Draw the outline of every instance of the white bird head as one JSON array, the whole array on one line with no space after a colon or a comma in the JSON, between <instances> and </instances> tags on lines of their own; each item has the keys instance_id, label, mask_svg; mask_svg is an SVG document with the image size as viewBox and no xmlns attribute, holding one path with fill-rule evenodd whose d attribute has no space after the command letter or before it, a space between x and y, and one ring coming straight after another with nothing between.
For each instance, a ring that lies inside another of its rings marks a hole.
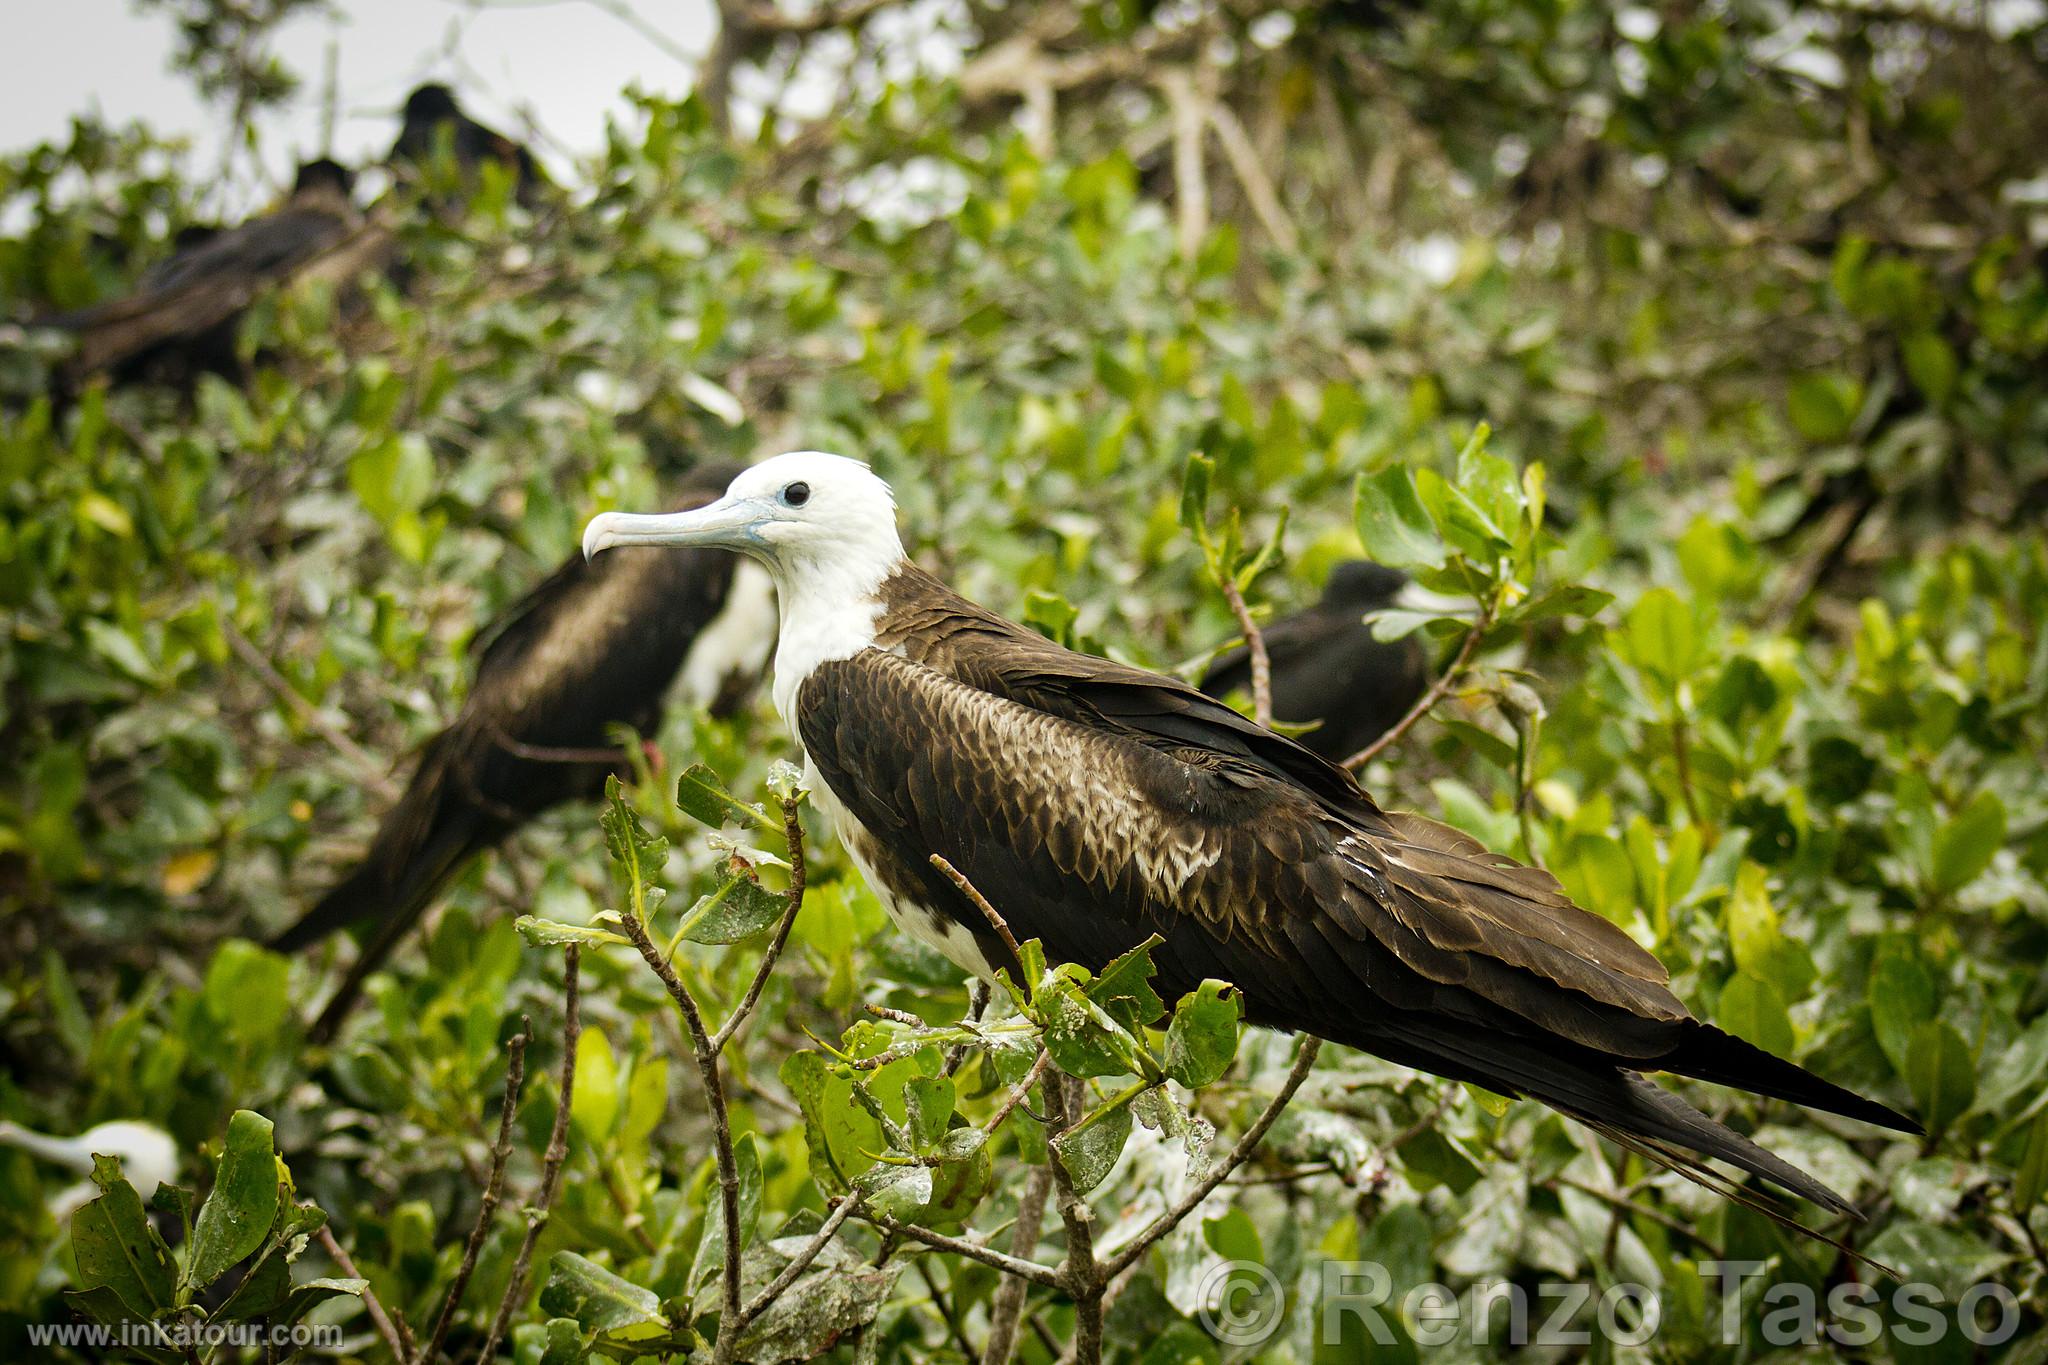
<instances>
[{"instance_id":1,"label":"white bird head","mask_svg":"<svg viewBox=\"0 0 2048 1365\"><path fill-rule=\"evenodd\" d=\"M895 503L889 487L863 463L837 455L807 451L779 455L743 471L718 500L693 510L657 515L605 512L589 522L582 541L586 558L610 548L629 546L695 546L735 551L762 561L783 591L819 579L871 589L901 561L902 549L895 523Z\"/></svg>"}]
</instances>

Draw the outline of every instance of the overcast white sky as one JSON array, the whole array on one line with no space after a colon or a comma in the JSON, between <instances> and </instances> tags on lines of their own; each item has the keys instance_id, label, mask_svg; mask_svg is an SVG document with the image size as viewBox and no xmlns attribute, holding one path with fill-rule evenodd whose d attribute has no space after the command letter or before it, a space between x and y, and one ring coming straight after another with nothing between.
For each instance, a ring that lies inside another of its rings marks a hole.
<instances>
[{"instance_id":1,"label":"overcast white sky","mask_svg":"<svg viewBox=\"0 0 2048 1365\"><path fill-rule=\"evenodd\" d=\"M413 84L428 78L447 80L478 115L513 132L520 126L514 108L530 107L547 136L542 154L592 150L601 145L605 116L622 108L621 93L629 84L672 94L689 88L693 67L607 10L585 0L504 0L478 5L461 0L337 0L338 18L299 18L281 32L278 51L307 81L296 101L261 126L271 175L285 177L296 157L321 151L322 87L329 43L338 51L340 104L333 154L352 162L382 156L396 132L395 110ZM0 153L64 135L72 115L96 109L111 122L141 119L160 133L191 136L202 168L218 163L223 115L202 105L187 79L168 70L174 29L162 11L139 12L132 0L24 0L9 16L9 41L0 44ZM619 0L684 55L707 49L714 29L712 0Z\"/></svg>"}]
</instances>

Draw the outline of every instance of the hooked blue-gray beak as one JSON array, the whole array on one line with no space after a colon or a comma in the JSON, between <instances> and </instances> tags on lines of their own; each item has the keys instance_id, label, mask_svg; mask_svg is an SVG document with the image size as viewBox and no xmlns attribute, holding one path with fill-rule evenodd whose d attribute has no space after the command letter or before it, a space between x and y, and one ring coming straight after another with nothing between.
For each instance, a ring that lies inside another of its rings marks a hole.
<instances>
[{"instance_id":1,"label":"hooked blue-gray beak","mask_svg":"<svg viewBox=\"0 0 2048 1365\"><path fill-rule=\"evenodd\" d=\"M702 547L741 551L759 542L758 527L766 515L772 515L772 507L763 507L760 499L735 499L726 497L699 508L667 514L602 513L588 523L581 542L586 560L609 548L639 546Z\"/></svg>"}]
</instances>

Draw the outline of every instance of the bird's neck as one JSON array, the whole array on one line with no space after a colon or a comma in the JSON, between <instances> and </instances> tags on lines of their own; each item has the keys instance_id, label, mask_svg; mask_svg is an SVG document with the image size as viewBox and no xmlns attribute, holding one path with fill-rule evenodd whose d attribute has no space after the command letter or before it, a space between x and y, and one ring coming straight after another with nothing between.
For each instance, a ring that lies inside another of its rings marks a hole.
<instances>
[{"instance_id":1,"label":"bird's neck","mask_svg":"<svg viewBox=\"0 0 2048 1365\"><path fill-rule=\"evenodd\" d=\"M878 555L860 560L798 560L776 567L775 575L780 614L780 632L774 663L773 698L778 711L794 733L797 727L796 696L804 681L822 663L847 658L874 644L883 610L883 586L902 563L900 548L887 560Z\"/></svg>"}]
</instances>

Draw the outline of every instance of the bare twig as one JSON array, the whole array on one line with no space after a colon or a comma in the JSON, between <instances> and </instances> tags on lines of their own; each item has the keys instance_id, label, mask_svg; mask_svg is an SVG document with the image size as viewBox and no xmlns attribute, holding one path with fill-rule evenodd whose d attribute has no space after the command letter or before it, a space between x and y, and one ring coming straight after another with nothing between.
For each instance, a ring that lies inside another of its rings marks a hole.
<instances>
[{"instance_id":1,"label":"bare twig","mask_svg":"<svg viewBox=\"0 0 2048 1365\"><path fill-rule=\"evenodd\" d=\"M863 1219L891 1232L939 1250L963 1256L1046 1288L1064 1291L1070 1287L1060 1271L1033 1261L1001 1252L979 1243L937 1232L933 1229L906 1223L880 1211L870 1210L862 1213Z\"/></svg>"},{"instance_id":2,"label":"bare twig","mask_svg":"<svg viewBox=\"0 0 2048 1365\"><path fill-rule=\"evenodd\" d=\"M1304 1034L1293 1065L1279 1092L1240 1138L1228 1155L1188 1190L1174 1205L1151 1223L1137 1238L1103 1264L1106 1275L1112 1277L1140 1259L1155 1242L1169 1233L1249 1157L1305 1081L1319 1053L1322 1040Z\"/></svg>"},{"instance_id":3,"label":"bare twig","mask_svg":"<svg viewBox=\"0 0 2048 1365\"><path fill-rule=\"evenodd\" d=\"M864 1196L857 1191L842 1198L812 1238L769 1283L741 1309L741 1326L748 1325L781 1296L810 1265L832 1239L848 1217L860 1206Z\"/></svg>"},{"instance_id":4,"label":"bare twig","mask_svg":"<svg viewBox=\"0 0 2048 1365\"><path fill-rule=\"evenodd\" d=\"M683 1018L702 1085L711 1124L723 1227L722 1311L713 1353L714 1365L727 1365L735 1359L739 1337L751 1317L742 1301L742 1229L739 1224L739 1175L721 1069L721 1052L755 1008L801 907L807 878L799 801L794 798L783 801L784 827L789 849L790 880L785 911L745 996L715 1035L707 1029L700 1005L636 914L621 915L621 928L665 988Z\"/></svg>"},{"instance_id":5,"label":"bare twig","mask_svg":"<svg viewBox=\"0 0 2048 1365\"><path fill-rule=\"evenodd\" d=\"M1051 1063L1051 1054L1041 1050L1028 1074L1011 1090L995 1113L983 1126L983 1131L991 1136L1001 1124L1028 1095L1031 1090L1044 1075Z\"/></svg>"},{"instance_id":6,"label":"bare twig","mask_svg":"<svg viewBox=\"0 0 2048 1365\"><path fill-rule=\"evenodd\" d=\"M567 1155L567 1141L574 1090L577 1046L581 1031L580 1004L580 946L571 943L564 950L565 969L563 1047L557 1111L544 1157L541 1182L535 1202L527 1211L528 1223L507 1285L478 1361L484 1365L492 1360L523 1295L537 1241L546 1224L559 1187L561 1171Z\"/></svg>"},{"instance_id":7,"label":"bare twig","mask_svg":"<svg viewBox=\"0 0 2048 1365\"><path fill-rule=\"evenodd\" d=\"M702 1084L712 1128L713 1148L719 1185L725 1249L722 1280L723 1309L713 1358L721 1365L731 1361L735 1338L725 1323L737 1324L742 1308L740 1289L739 1177L717 1049L705 1025L699 1004L635 914L620 915L620 927L664 986L683 1018Z\"/></svg>"},{"instance_id":8,"label":"bare twig","mask_svg":"<svg viewBox=\"0 0 2048 1365\"><path fill-rule=\"evenodd\" d=\"M987 919L1010 952L1021 972L1022 966L1021 947L1009 925L971 882L946 859L938 854L931 854L929 860L933 866L942 872L980 911ZM1035 983L1021 982L1018 984L1028 991Z\"/></svg>"},{"instance_id":9,"label":"bare twig","mask_svg":"<svg viewBox=\"0 0 2048 1365\"><path fill-rule=\"evenodd\" d=\"M374 1292L366 1284L361 1297L374 1328L400 1365L411 1360L412 1356L399 1331ZM334 1237L331 1227L323 1223L316 1233L323 1249L335 1263L344 1276L354 1279L364 1279L349 1254Z\"/></svg>"},{"instance_id":10,"label":"bare twig","mask_svg":"<svg viewBox=\"0 0 2048 1365\"><path fill-rule=\"evenodd\" d=\"M1177 244L1182 261L1193 261L1199 252L1209 226L1209 200L1205 169L1203 142L1207 125L1206 102L1189 71L1179 67L1170 67L1160 72L1156 81L1167 102L1173 133L1172 137Z\"/></svg>"},{"instance_id":11,"label":"bare twig","mask_svg":"<svg viewBox=\"0 0 2048 1365\"><path fill-rule=\"evenodd\" d=\"M1227 575L1218 575L1221 590L1237 621L1248 653L1255 721L1262 726L1270 726L1273 720L1272 711L1270 657L1261 630L1256 623L1235 580Z\"/></svg>"},{"instance_id":12,"label":"bare twig","mask_svg":"<svg viewBox=\"0 0 2048 1365\"><path fill-rule=\"evenodd\" d=\"M513 1124L524 1081L524 1054L530 1039L530 1020L522 1019L522 1028L507 1043L508 1063L497 1137L492 1149L491 1163L477 1218L468 1238L462 1260L430 1334L423 1359L430 1363L437 1360L459 1303L474 1272L480 1251L500 1201L504 1172L511 1153Z\"/></svg>"},{"instance_id":13,"label":"bare twig","mask_svg":"<svg viewBox=\"0 0 2048 1365\"><path fill-rule=\"evenodd\" d=\"M1300 234L1283 207L1276 190L1236 113L1222 99L1210 102L1207 113L1220 145L1240 184L1250 207L1276 245L1289 254L1299 252Z\"/></svg>"},{"instance_id":14,"label":"bare twig","mask_svg":"<svg viewBox=\"0 0 2048 1365\"><path fill-rule=\"evenodd\" d=\"M1014 1350L1028 1292L1028 1281L1018 1277L1006 1277L999 1286L990 1307L990 1327L982 1358L982 1365L1007 1365ZM1028 1257L1036 1247L1041 1232L1046 1203L1052 1187L1051 1161L1049 1153L1047 1163L1032 1168L1020 1196L1011 1244L1012 1251L1019 1257Z\"/></svg>"},{"instance_id":15,"label":"bare twig","mask_svg":"<svg viewBox=\"0 0 2048 1365\"><path fill-rule=\"evenodd\" d=\"M1065 1285L1076 1306L1076 1334L1072 1352L1078 1365L1099 1365L1102 1351L1103 1293L1113 1269L1105 1270L1097 1261L1094 1250L1093 1212L1078 1194L1056 1151L1047 1151L1057 1204L1066 1231ZM1086 1082L1062 1073L1056 1073L1051 1089L1061 1131L1069 1131L1080 1123L1085 1110Z\"/></svg>"},{"instance_id":16,"label":"bare twig","mask_svg":"<svg viewBox=\"0 0 2048 1365\"><path fill-rule=\"evenodd\" d=\"M807 878L804 836L800 815L800 803L793 798L783 802L784 824L790 873L784 914L743 999L711 1040L713 1051L722 1051L753 1011L783 950L803 902Z\"/></svg>"},{"instance_id":17,"label":"bare twig","mask_svg":"<svg viewBox=\"0 0 2048 1365\"><path fill-rule=\"evenodd\" d=\"M1395 725L1366 747L1343 762L1342 767L1354 771L1361 769L1403 736L1444 698L1468 670L1480 641L1491 626L1496 612L1496 603L1488 600L1466 635L1451 663Z\"/></svg>"},{"instance_id":18,"label":"bare twig","mask_svg":"<svg viewBox=\"0 0 2048 1365\"><path fill-rule=\"evenodd\" d=\"M394 801L399 793L385 765L330 722L283 676L257 646L224 614L220 619L222 632L230 648L280 700L284 701L306 727L319 735L360 770L363 777L381 799Z\"/></svg>"}]
</instances>

